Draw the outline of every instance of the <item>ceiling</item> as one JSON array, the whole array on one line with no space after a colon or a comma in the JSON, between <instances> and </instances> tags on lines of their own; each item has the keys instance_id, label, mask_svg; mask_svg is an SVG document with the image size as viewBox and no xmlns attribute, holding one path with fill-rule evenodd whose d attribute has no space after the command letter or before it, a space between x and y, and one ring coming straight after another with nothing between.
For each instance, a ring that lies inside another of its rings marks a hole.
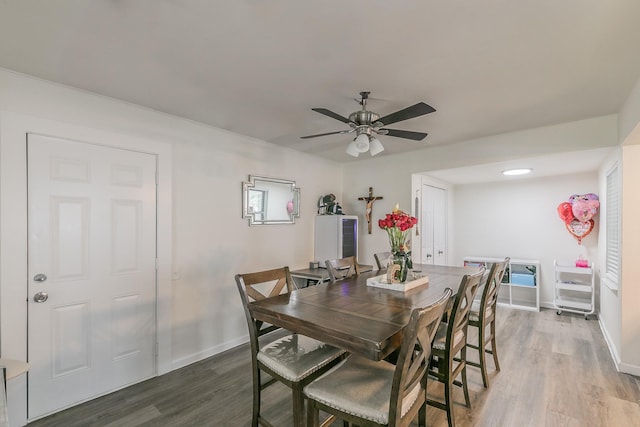
<instances>
[{"instance_id":1,"label":"ceiling","mask_svg":"<svg viewBox=\"0 0 640 427\"><path fill-rule=\"evenodd\" d=\"M430 133L423 142L380 136L385 150L380 156L491 135L617 113L640 75L640 0L494 0L476 1L408 0L404 1L360 0L341 1L319 0L135 0L0 0L0 67L108 96L341 162L354 160L344 152L353 134L303 140L299 136L348 129L345 124L310 110L321 106L346 117L360 107L354 100L360 91L372 91L368 107L382 116L423 100L438 111L396 124L389 127Z\"/></svg>"},{"instance_id":2,"label":"ceiling","mask_svg":"<svg viewBox=\"0 0 640 427\"><path fill-rule=\"evenodd\" d=\"M561 175L569 175L597 171L605 158L611 154L613 148L609 147L574 152L564 152L548 155L491 163L482 164L464 167L430 171L423 174L451 184L457 185L515 181L526 179L533 179ZM501 173L507 170L528 168L533 170L528 174L515 176L506 176Z\"/></svg>"}]
</instances>

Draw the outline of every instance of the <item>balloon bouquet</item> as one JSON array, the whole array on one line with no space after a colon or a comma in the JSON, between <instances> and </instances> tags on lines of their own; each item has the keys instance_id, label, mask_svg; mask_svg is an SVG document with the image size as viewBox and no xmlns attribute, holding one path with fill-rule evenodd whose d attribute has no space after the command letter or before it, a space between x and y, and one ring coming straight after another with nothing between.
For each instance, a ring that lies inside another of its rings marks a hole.
<instances>
[{"instance_id":1,"label":"balloon bouquet","mask_svg":"<svg viewBox=\"0 0 640 427\"><path fill-rule=\"evenodd\" d=\"M582 239L588 235L594 228L594 220L592 219L597 213L599 206L600 206L598 196L592 193L581 195L574 194L570 197L568 202L564 202L557 206L557 211L560 217L564 222L567 229L578 241L578 244L581 244Z\"/></svg>"}]
</instances>

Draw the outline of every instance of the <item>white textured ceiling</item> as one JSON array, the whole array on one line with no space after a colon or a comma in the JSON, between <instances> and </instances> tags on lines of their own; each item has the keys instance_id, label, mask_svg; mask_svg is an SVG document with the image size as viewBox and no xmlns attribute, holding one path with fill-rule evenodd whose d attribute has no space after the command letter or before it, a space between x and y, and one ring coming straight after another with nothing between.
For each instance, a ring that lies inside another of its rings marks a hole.
<instances>
[{"instance_id":1,"label":"white textured ceiling","mask_svg":"<svg viewBox=\"0 0 640 427\"><path fill-rule=\"evenodd\" d=\"M517 159L499 162L482 164L471 166L431 171L424 173L426 175L454 185L475 184L494 182L502 182L541 178L560 175L570 175L597 171L604 159L611 154L613 148L608 147L574 152L563 152L549 155ZM505 170L527 168L532 169L531 173L525 175L511 176L505 176L501 173Z\"/></svg>"},{"instance_id":2,"label":"white textured ceiling","mask_svg":"<svg viewBox=\"0 0 640 427\"><path fill-rule=\"evenodd\" d=\"M383 155L618 112L640 74L640 1L636 0L406 0L304 0L0 0L0 67L91 91L338 161L354 160L343 152L350 139L347 134L302 141L299 136L345 129L347 125L312 111L312 107L324 107L346 116L360 107L352 100L363 90L372 91L369 108L384 115L421 101L436 107L435 113L395 124L393 128L429 132L423 143L390 137L380 137L386 149Z\"/></svg>"}]
</instances>

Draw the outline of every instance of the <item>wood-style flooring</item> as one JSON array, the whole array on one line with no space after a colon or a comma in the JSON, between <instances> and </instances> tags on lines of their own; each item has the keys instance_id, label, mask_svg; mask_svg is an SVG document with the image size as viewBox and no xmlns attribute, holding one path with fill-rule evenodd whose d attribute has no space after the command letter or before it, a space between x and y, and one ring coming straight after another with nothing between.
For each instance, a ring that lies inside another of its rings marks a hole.
<instances>
[{"instance_id":1,"label":"wood-style flooring","mask_svg":"<svg viewBox=\"0 0 640 427\"><path fill-rule=\"evenodd\" d=\"M495 373L491 356L487 358L490 369L490 388L484 389L478 368L467 367L472 409L465 408L462 390L455 386L454 397L458 403L455 408L456 426L568 426L640 426L640 379L616 371L597 321L568 313L559 316L552 310L544 310L538 313L499 307L497 336L501 371ZM249 426L251 418L251 371L248 345L244 345L189 366L66 410L29 424L29 427L120 426ZM263 413L277 426L291 426L290 391L278 383L264 392ZM428 406L428 426L447 426L445 412ZM428 390L435 396L442 396L442 387L433 381ZM342 426L336 420L331 426Z\"/></svg>"}]
</instances>

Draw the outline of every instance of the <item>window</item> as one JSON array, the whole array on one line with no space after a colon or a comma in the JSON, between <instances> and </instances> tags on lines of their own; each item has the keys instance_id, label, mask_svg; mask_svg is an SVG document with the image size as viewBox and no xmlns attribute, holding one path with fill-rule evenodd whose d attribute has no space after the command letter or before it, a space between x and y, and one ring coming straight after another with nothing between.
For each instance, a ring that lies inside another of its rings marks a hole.
<instances>
[{"instance_id":1,"label":"window","mask_svg":"<svg viewBox=\"0 0 640 427\"><path fill-rule=\"evenodd\" d=\"M620 176L618 165L616 165L606 174L606 193L605 197L606 227L606 251L605 282L610 289L617 290L619 281L620 251Z\"/></svg>"},{"instance_id":2,"label":"window","mask_svg":"<svg viewBox=\"0 0 640 427\"><path fill-rule=\"evenodd\" d=\"M254 214L255 221L264 221L266 212L267 200L268 192L261 190L249 189L249 204L248 208L250 213Z\"/></svg>"}]
</instances>

